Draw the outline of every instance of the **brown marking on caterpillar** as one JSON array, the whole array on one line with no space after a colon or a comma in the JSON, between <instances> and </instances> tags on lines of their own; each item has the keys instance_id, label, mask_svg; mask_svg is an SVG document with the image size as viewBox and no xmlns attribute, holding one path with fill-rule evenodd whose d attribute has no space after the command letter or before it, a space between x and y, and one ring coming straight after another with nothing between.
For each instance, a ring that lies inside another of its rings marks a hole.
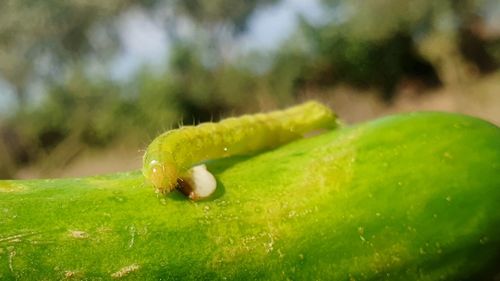
<instances>
[{"instance_id":1,"label":"brown marking on caterpillar","mask_svg":"<svg viewBox=\"0 0 500 281\"><path fill-rule=\"evenodd\" d=\"M177 180L177 184L176 189L180 191L181 193L190 198L193 199L195 196L193 189L193 187L186 181L184 179L178 178Z\"/></svg>"}]
</instances>

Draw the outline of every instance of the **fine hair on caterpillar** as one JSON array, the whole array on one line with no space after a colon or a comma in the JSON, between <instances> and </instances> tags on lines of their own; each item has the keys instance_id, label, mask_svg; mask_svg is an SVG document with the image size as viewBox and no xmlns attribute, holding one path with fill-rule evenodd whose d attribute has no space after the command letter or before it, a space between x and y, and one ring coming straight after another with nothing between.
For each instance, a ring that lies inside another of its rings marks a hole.
<instances>
[{"instance_id":1,"label":"fine hair on caterpillar","mask_svg":"<svg viewBox=\"0 0 500 281\"><path fill-rule=\"evenodd\" d=\"M334 129L337 125L336 117L331 109L321 103L310 101L305 103L282 110L228 118L216 123L209 122L200 124L196 126L186 126L165 132L153 140L148 147L143 158L143 176L154 186L158 192L166 193L176 188L194 200L207 197L215 190L216 182L212 174L206 170L205 165L196 165L207 160L251 153L276 147L300 138L306 134L321 129Z\"/></svg>"}]
</instances>

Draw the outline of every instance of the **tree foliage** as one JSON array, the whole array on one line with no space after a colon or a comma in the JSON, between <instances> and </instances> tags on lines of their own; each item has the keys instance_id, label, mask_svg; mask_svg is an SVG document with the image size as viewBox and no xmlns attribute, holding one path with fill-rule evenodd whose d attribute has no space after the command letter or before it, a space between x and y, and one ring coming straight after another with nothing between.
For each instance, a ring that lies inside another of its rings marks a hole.
<instances>
[{"instance_id":1,"label":"tree foliage","mask_svg":"<svg viewBox=\"0 0 500 281\"><path fill-rule=\"evenodd\" d=\"M55 75L61 75L61 68L68 64L85 58L85 54L96 53L109 54L109 50L117 47L116 35L112 29L104 29L110 39L103 42L92 41L89 34L97 26L111 20L117 14L133 5L148 5L150 1L131 0L89 1L32 1L28 0L14 1L0 1L0 74L13 85L22 100L24 97L27 85L34 76L40 75L45 80L54 79Z\"/></svg>"},{"instance_id":2,"label":"tree foliage","mask_svg":"<svg viewBox=\"0 0 500 281\"><path fill-rule=\"evenodd\" d=\"M17 166L43 158L68 148L76 150L92 147L102 147L123 139L146 135L151 137L182 122L189 124L293 102L305 91L331 87L341 83L377 89L388 100L394 95L399 84L407 78L421 80L425 85L434 86L467 78L471 68L480 74L495 71L500 60L499 37L485 35L485 23L495 0L429 1L367 1L323 0L325 19L317 22L301 18L297 30L276 50L268 53L256 52L235 56L229 51L247 30L248 21L256 10L279 2L275 0L231 1L167 0L51 1L9 0L0 2L0 77L10 83L18 94L21 110L10 120L2 120L0 151L11 151L3 154L1 173L12 174ZM119 16L131 9L139 9L162 23L170 44L170 56L163 71L153 71L145 67L130 77L129 81L115 81L106 73L89 73L89 62L96 58L104 64L110 63L123 45L118 34ZM43 94L34 108L26 107L30 85L41 81ZM180 31L187 20L192 30L185 35ZM50 162L65 164L58 160Z\"/></svg>"}]
</instances>

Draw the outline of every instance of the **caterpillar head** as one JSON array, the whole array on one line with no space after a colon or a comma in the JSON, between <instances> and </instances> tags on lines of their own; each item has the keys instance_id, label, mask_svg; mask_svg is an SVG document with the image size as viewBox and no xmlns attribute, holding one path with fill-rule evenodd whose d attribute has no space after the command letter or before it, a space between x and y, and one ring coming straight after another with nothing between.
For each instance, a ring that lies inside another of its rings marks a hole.
<instances>
[{"instance_id":1,"label":"caterpillar head","mask_svg":"<svg viewBox=\"0 0 500 281\"><path fill-rule=\"evenodd\" d=\"M174 163L165 161L161 162L155 159L148 161L146 158L143 169L143 174L155 187L158 191L163 192L170 192L175 188L177 184L177 180L179 173Z\"/></svg>"}]
</instances>

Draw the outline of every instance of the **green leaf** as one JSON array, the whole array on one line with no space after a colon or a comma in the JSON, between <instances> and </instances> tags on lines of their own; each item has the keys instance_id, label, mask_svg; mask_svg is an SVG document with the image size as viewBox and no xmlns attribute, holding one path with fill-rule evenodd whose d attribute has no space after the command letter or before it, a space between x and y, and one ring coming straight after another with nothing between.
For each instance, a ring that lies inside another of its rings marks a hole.
<instances>
[{"instance_id":1,"label":"green leaf","mask_svg":"<svg viewBox=\"0 0 500 281\"><path fill-rule=\"evenodd\" d=\"M210 200L192 202L175 192L165 196L155 194L139 172L75 179L0 181L0 280L110 279L149 280L259 279L264 280L454 280L495 275L495 261L500 251L500 129L484 121L465 116L440 113L421 113L389 117L294 142L274 150L251 156L236 157L209 162L208 167L218 179L218 190Z\"/></svg>"}]
</instances>

